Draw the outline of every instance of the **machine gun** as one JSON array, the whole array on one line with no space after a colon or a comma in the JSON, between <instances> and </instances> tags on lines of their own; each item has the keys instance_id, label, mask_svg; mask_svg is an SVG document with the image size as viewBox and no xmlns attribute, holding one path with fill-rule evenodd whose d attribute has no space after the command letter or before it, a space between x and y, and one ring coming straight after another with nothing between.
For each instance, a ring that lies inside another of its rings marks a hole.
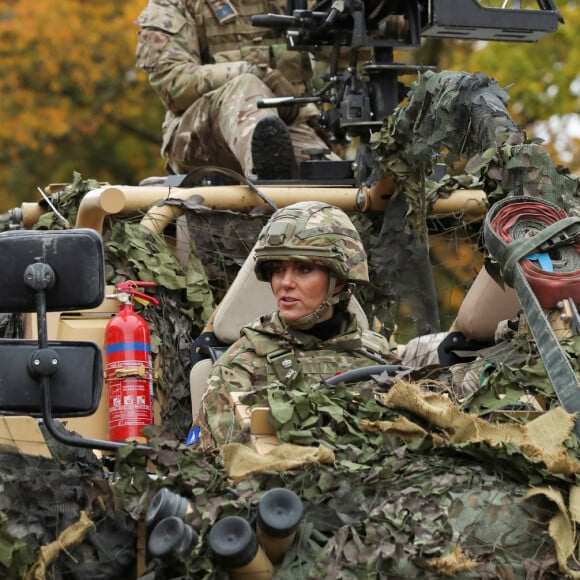
<instances>
[{"instance_id":1,"label":"machine gun","mask_svg":"<svg viewBox=\"0 0 580 580\"><path fill-rule=\"evenodd\" d=\"M328 82L310 97L264 99L257 104L260 108L309 103L326 104L321 113L320 123L334 135L356 136L361 139L355 162L322 162L318 160L302 162L300 178L311 181L342 178L346 182L361 186L369 176L368 145L370 134L381 126L383 118L391 114L409 90L398 80L401 75L417 73L432 67L407 65L394 62L394 50L420 46L422 38L438 38L514 42L533 42L554 31L563 20L553 0L537 0L538 9L521 8L521 0L515 0L513 8L500 8L484 7L476 0L389 0L321 0L308 10L306 0L289 0L286 15L265 14L252 17L252 25L285 31L288 48L316 53L322 51L330 54ZM372 59L359 66L360 56L371 52Z\"/></svg>"}]
</instances>

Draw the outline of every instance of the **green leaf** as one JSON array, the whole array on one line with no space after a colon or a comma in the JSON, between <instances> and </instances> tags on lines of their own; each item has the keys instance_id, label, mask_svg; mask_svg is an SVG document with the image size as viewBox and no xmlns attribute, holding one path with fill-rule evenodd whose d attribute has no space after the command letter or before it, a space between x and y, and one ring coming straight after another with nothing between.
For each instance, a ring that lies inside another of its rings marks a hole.
<instances>
[{"instance_id":1,"label":"green leaf","mask_svg":"<svg viewBox=\"0 0 580 580\"><path fill-rule=\"evenodd\" d=\"M273 391L268 391L268 402L274 419L281 425L288 423L292 419L294 412L293 404L289 401L284 399L282 394L278 391L271 390Z\"/></svg>"}]
</instances>

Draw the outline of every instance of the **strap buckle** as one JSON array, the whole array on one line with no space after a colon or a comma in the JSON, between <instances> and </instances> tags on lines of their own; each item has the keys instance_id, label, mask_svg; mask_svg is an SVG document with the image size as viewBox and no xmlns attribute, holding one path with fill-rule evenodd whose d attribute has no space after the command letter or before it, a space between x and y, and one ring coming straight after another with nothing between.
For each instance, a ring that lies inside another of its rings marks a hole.
<instances>
[{"instance_id":1,"label":"strap buckle","mask_svg":"<svg viewBox=\"0 0 580 580\"><path fill-rule=\"evenodd\" d=\"M580 218L573 216L560 221L563 222L569 222L563 230L559 231L547 240L542 243L538 248L539 252L550 252L550 250L575 243L580 237Z\"/></svg>"},{"instance_id":2,"label":"strap buckle","mask_svg":"<svg viewBox=\"0 0 580 580\"><path fill-rule=\"evenodd\" d=\"M296 378L299 373L299 365L292 350L284 349L279 349L266 355L267 362L272 366L274 373L281 382L286 383Z\"/></svg>"}]
</instances>

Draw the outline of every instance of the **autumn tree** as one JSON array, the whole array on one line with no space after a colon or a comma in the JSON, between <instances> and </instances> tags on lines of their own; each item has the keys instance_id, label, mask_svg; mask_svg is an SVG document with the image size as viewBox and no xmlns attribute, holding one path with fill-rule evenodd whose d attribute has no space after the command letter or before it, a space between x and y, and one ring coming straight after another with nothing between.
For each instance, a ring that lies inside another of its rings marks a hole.
<instances>
[{"instance_id":1,"label":"autumn tree","mask_svg":"<svg viewBox=\"0 0 580 580\"><path fill-rule=\"evenodd\" d=\"M135 50L138 28L134 21L146 3L142 0L102 0L98 3L79 0L5 0L0 7L0 89L2 96L0 131L0 204L4 210L23 200L31 200L37 197L36 189L51 182L70 181L73 171L79 171L86 177L118 183L134 183L146 176L164 171L159 152L163 107L148 85L144 74L135 68Z\"/></svg>"}]
</instances>

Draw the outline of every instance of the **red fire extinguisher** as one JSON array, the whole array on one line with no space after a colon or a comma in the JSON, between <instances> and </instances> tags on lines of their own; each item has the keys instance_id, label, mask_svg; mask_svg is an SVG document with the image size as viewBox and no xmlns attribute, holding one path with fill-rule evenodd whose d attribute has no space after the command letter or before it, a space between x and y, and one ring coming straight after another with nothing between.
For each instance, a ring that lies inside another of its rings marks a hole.
<instances>
[{"instance_id":1,"label":"red fire extinguisher","mask_svg":"<svg viewBox=\"0 0 580 580\"><path fill-rule=\"evenodd\" d=\"M144 319L134 311L134 300L144 303L159 304L158 300L138 290L137 288L155 286L153 282L126 281L115 285L116 293L108 297L117 299L120 305L119 312L108 322L105 332L106 382L108 390L109 420L109 437L111 441L121 441L134 440L143 442L147 439L142 433L142 429L154 422L153 405L153 374L149 327Z\"/></svg>"}]
</instances>

